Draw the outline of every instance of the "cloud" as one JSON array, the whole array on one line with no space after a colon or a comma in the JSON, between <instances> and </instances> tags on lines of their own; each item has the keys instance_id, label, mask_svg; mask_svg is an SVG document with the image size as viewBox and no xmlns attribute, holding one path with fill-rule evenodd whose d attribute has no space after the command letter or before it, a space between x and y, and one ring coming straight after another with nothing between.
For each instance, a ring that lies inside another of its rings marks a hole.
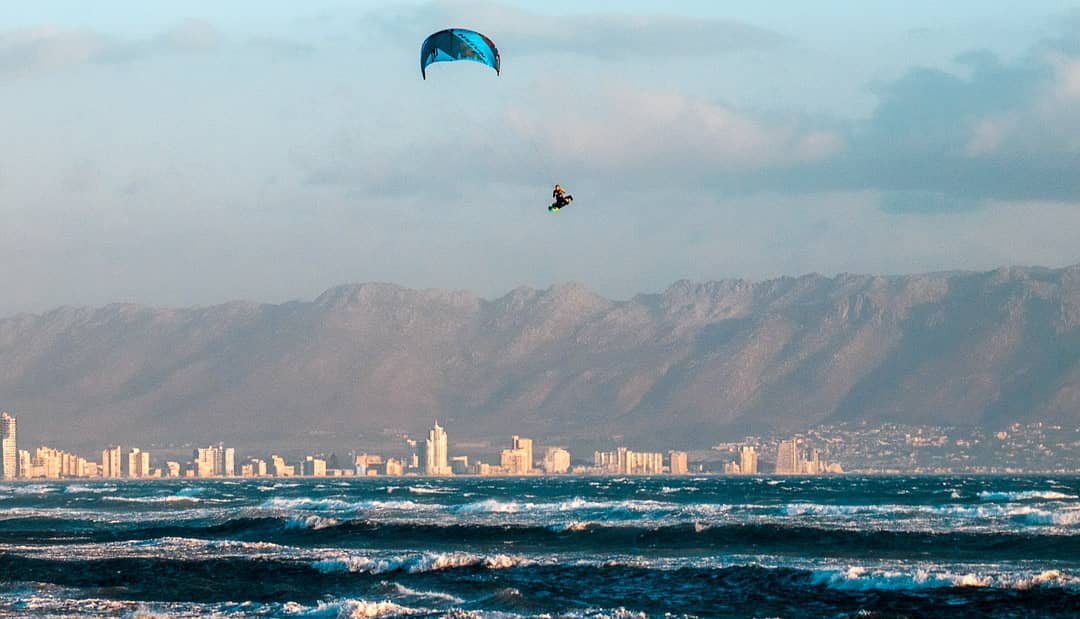
<instances>
[{"instance_id":1,"label":"cloud","mask_svg":"<svg viewBox=\"0 0 1080 619\"><path fill-rule=\"evenodd\" d=\"M491 116L443 100L447 111L431 120L418 113L418 122L432 122L420 141L408 139L377 144L363 131L338 130L319 156L308 157L302 164L308 186L360 188L370 197L465 191L460 187L494 182L531 184L538 178L571 175L579 182L587 178L625 188L702 186L718 178L790 168L827 160L845 148L843 135L828 127L818 127L798 117L784 118L750 113L700 97L658 90L645 90L625 82L596 82L588 92L561 92L536 83L506 94L507 102Z\"/></svg>"},{"instance_id":2,"label":"cloud","mask_svg":"<svg viewBox=\"0 0 1080 619\"><path fill-rule=\"evenodd\" d=\"M284 37L272 36L260 36L249 39L249 46L261 50L269 54L273 61L277 61L300 58L311 55L315 50L314 46Z\"/></svg>"},{"instance_id":3,"label":"cloud","mask_svg":"<svg viewBox=\"0 0 1080 619\"><path fill-rule=\"evenodd\" d=\"M211 50L219 45L220 35L215 27L203 20L189 18L174 25L158 36L155 40L161 48L172 51L181 52L195 52Z\"/></svg>"},{"instance_id":4,"label":"cloud","mask_svg":"<svg viewBox=\"0 0 1080 619\"><path fill-rule=\"evenodd\" d=\"M879 205L882 210L889 213L898 214L916 213L929 215L971 210L977 209L980 205L979 201L942 192L922 191L896 191L882 193L879 199Z\"/></svg>"},{"instance_id":5,"label":"cloud","mask_svg":"<svg viewBox=\"0 0 1080 619\"><path fill-rule=\"evenodd\" d=\"M957 70L914 68L895 81L872 86L880 99L872 115L862 122L850 123L841 131L846 148L835 152L835 156L769 176L758 174L736 180L752 190L782 186L791 191L830 191L875 190L883 193L881 205L887 212L920 214L970 210L992 201L1038 201L1067 203L1080 201L1080 62L1080 52L1065 51L1052 40L1042 41L1016 60L1008 61L986 51L969 52L956 58Z\"/></svg>"},{"instance_id":6,"label":"cloud","mask_svg":"<svg viewBox=\"0 0 1080 619\"><path fill-rule=\"evenodd\" d=\"M90 31L67 31L54 28L34 28L0 33L0 76L20 76L59 69L72 65L94 62L107 62L127 55L129 50L120 42Z\"/></svg>"},{"instance_id":7,"label":"cloud","mask_svg":"<svg viewBox=\"0 0 1080 619\"><path fill-rule=\"evenodd\" d=\"M133 61L161 53L180 53L210 50L217 46L220 38L216 29L208 23L200 20L186 20L175 25L156 37L142 41L129 41L88 30L67 30L54 27L40 27L0 32L0 77L24 77L86 64L107 64Z\"/></svg>"},{"instance_id":8,"label":"cloud","mask_svg":"<svg viewBox=\"0 0 1080 619\"><path fill-rule=\"evenodd\" d=\"M670 176L702 175L798 165L828 159L843 148L843 139L833 131L804 126L799 120L770 118L738 110L731 106L689 95L644 90L625 83L598 84L588 93L567 94L540 89L526 98L542 104L511 109L511 123L525 139L534 140L554 156L570 157L584 169L645 175L662 174ZM559 115L537 113L536 109L560 109Z\"/></svg>"},{"instance_id":9,"label":"cloud","mask_svg":"<svg viewBox=\"0 0 1080 619\"><path fill-rule=\"evenodd\" d=\"M434 2L403 10L395 15L368 16L365 25L373 21L385 31L395 34L426 32L444 28L446 24L467 24L494 37L502 50L516 54L569 53L607 60L631 57L667 57L685 55L709 55L740 50L766 49L782 45L787 41L782 35L756 26L732 20L708 19L666 15L641 16L622 14L604 14L555 16L539 15L500 4Z\"/></svg>"}]
</instances>

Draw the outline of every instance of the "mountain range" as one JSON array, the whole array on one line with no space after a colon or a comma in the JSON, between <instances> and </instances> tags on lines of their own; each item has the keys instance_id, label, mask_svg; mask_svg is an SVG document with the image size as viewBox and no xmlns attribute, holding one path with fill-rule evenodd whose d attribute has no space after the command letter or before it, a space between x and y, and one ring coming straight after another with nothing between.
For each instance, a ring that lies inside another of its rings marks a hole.
<instances>
[{"instance_id":1,"label":"mountain range","mask_svg":"<svg viewBox=\"0 0 1080 619\"><path fill-rule=\"evenodd\" d=\"M1014 267L985 272L952 272L905 276L811 275L759 281L676 282L663 292L612 301L574 283L539 290L521 287L492 300L465 291L417 290L381 283L337 286L312 301L265 304L244 302L175 310L120 303L99 308L61 308L41 314L22 314L0 320L0 406L19 416L20 434L63 446L224 441L240 445L380 443L406 433L419 437L436 418L458 439L506 441L510 433L536 437L538 444L629 444L640 448L699 447L763 430L793 431L822 423L851 422L1001 426L1038 420L1080 424L1080 267L1057 269Z\"/></svg>"}]
</instances>

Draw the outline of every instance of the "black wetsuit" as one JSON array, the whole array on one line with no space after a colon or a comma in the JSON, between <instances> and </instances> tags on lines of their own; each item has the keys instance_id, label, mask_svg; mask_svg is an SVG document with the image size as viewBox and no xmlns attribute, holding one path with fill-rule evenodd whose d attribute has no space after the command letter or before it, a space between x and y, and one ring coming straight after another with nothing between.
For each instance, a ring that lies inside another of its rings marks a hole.
<instances>
[{"instance_id":1,"label":"black wetsuit","mask_svg":"<svg viewBox=\"0 0 1080 619\"><path fill-rule=\"evenodd\" d=\"M572 195L566 194L563 190L557 189L553 191L553 198L555 201L553 207L558 208L562 208L568 205L573 199Z\"/></svg>"}]
</instances>

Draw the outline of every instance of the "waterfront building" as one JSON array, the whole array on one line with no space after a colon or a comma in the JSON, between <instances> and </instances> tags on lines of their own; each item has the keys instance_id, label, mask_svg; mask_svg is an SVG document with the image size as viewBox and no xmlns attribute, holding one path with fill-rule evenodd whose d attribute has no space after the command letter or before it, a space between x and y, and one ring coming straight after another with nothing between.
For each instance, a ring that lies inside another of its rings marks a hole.
<instances>
[{"instance_id":1,"label":"waterfront building","mask_svg":"<svg viewBox=\"0 0 1080 619\"><path fill-rule=\"evenodd\" d=\"M674 475L683 475L688 473L687 453L684 451L673 451L669 451L669 472Z\"/></svg>"},{"instance_id":2,"label":"waterfront building","mask_svg":"<svg viewBox=\"0 0 1080 619\"><path fill-rule=\"evenodd\" d=\"M450 475L451 471L448 463L447 442L447 435L445 431L436 421L433 427L429 432L425 445L424 474L434 476L443 476Z\"/></svg>"},{"instance_id":3,"label":"waterfront building","mask_svg":"<svg viewBox=\"0 0 1080 619\"><path fill-rule=\"evenodd\" d=\"M232 477L236 475L235 460L235 448L230 447L223 449L223 467L222 474L228 477Z\"/></svg>"},{"instance_id":4,"label":"waterfront building","mask_svg":"<svg viewBox=\"0 0 1080 619\"><path fill-rule=\"evenodd\" d=\"M543 465L544 472L548 474L562 474L567 473L570 468L571 460L570 454L566 449L558 447L552 447L545 450Z\"/></svg>"},{"instance_id":5,"label":"waterfront building","mask_svg":"<svg viewBox=\"0 0 1080 619\"><path fill-rule=\"evenodd\" d=\"M523 454L523 460L519 474L529 474L532 472L534 459L533 448L533 443L532 439L521 437L515 434L512 438L512 448L516 450L521 450Z\"/></svg>"},{"instance_id":6,"label":"waterfront building","mask_svg":"<svg viewBox=\"0 0 1080 619\"><path fill-rule=\"evenodd\" d=\"M456 475L463 474L467 474L469 471L469 465L468 456L455 456L451 458L450 463L451 472Z\"/></svg>"},{"instance_id":7,"label":"waterfront building","mask_svg":"<svg viewBox=\"0 0 1080 619\"><path fill-rule=\"evenodd\" d=\"M385 462L385 475L390 476L400 476L404 475L404 464L401 460L394 458L388 458Z\"/></svg>"},{"instance_id":8,"label":"waterfront building","mask_svg":"<svg viewBox=\"0 0 1080 619\"><path fill-rule=\"evenodd\" d=\"M302 463L302 475L316 477L325 477L327 473L326 459L316 458L308 455Z\"/></svg>"},{"instance_id":9,"label":"waterfront building","mask_svg":"<svg viewBox=\"0 0 1080 619\"><path fill-rule=\"evenodd\" d=\"M510 449L503 449L500 454L500 464L501 472L508 475L529 475L532 471L533 445L532 440L515 435L512 438L512 445Z\"/></svg>"},{"instance_id":10,"label":"waterfront building","mask_svg":"<svg viewBox=\"0 0 1080 619\"><path fill-rule=\"evenodd\" d=\"M380 455L363 453L355 456L354 460L355 474L359 476L365 476L372 472L377 473L379 469L384 466L383 457Z\"/></svg>"},{"instance_id":11,"label":"waterfront building","mask_svg":"<svg viewBox=\"0 0 1080 619\"><path fill-rule=\"evenodd\" d=\"M128 464L127 475L131 478L144 478L152 476L150 468L149 453L141 451L139 448L132 448L128 455Z\"/></svg>"},{"instance_id":12,"label":"waterfront building","mask_svg":"<svg viewBox=\"0 0 1080 619\"><path fill-rule=\"evenodd\" d=\"M594 465L597 471L607 474L642 475L651 475L663 473L665 469L663 465L663 454L659 452L635 452L625 447L619 447L613 452L594 452Z\"/></svg>"},{"instance_id":13,"label":"waterfront building","mask_svg":"<svg viewBox=\"0 0 1080 619\"><path fill-rule=\"evenodd\" d=\"M111 446L102 451L102 478L118 478L122 477L121 462L122 451L120 446Z\"/></svg>"},{"instance_id":14,"label":"waterfront building","mask_svg":"<svg viewBox=\"0 0 1080 619\"><path fill-rule=\"evenodd\" d=\"M10 415L6 410L0 413L0 479L7 480L15 479L18 475L18 452L16 438L16 418Z\"/></svg>"},{"instance_id":15,"label":"waterfront building","mask_svg":"<svg viewBox=\"0 0 1080 619\"><path fill-rule=\"evenodd\" d=\"M32 459L31 461L31 453L27 450L18 450L18 465L19 477L24 478L30 477L29 476Z\"/></svg>"},{"instance_id":16,"label":"waterfront building","mask_svg":"<svg viewBox=\"0 0 1080 619\"><path fill-rule=\"evenodd\" d=\"M804 472L798 438L787 441L781 441L777 451L777 458L775 470L775 474L799 474Z\"/></svg>"},{"instance_id":17,"label":"waterfront building","mask_svg":"<svg viewBox=\"0 0 1080 619\"><path fill-rule=\"evenodd\" d=\"M167 477L174 478L180 477L180 463L175 461L166 461L166 473Z\"/></svg>"},{"instance_id":18,"label":"waterfront building","mask_svg":"<svg viewBox=\"0 0 1080 619\"><path fill-rule=\"evenodd\" d=\"M273 475L276 477L292 477L295 473L295 468L291 465L287 465L282 457L275 454L271 456Z\"/></svg>"},{"instance_id":19,"label":"waterfront building","mask_svg":"<svg viewBox=\"0 0 1080 619\"><path fill-rule=\"evenodd\" d=\"M754 447L748 445L739 447L739 472L743 474L748 474L752 475L758 473L758 456Z\"/></svg>"}]
</instances>

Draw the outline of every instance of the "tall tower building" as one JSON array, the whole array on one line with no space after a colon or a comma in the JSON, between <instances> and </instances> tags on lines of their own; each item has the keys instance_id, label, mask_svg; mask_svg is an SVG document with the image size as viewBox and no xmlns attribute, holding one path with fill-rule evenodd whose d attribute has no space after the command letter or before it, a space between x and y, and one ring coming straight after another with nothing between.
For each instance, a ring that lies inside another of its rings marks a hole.
<instances>
[{"instance_id":1,"label":"tall tower building","mask_svg":"<svg viewBox=\"0 0 1080 619\"><path fill-rule=\"evenodd\" d=\"M524 464L520 474L531 474L533 466L533 443L532 439L525 438L514 435L512 439L512 449L522 449Z\"/></svg>"},{"instance_id":2,"label":"tall tower building","mask_svg":"<svg viewBox=\"0 0 1080 619\"><path fill-rule=\"evenodd\" d=\"M232 477L236 475L235 462L235 448L230 447L224 449L224 463L223 476Z\"/></svg>"},{"instance_id":3,"label":"tall tower building","mask_svg":"<svg viewBox=\"0 0 1080 619\"><path fill-rule=\"evenodd\" d=\"M758 458L754 446L742 446L739 450L739 458L740 472L744 474L758 474Z\"/></svg>"},{"instance_id":4,"label":"tall tower building","mask_svg":"<svg viewBox=\"0 0 1080 619\"><path fill-rule=\"evenodd\" d=\"M138 448L131 448L128 455L127 477L132 478L139 478L143 476L141 469L141 450Z\"/></svg>"},{"instance_id":5,"label":"tall tower building","mask_svg":"<svg viewBox=\"0 0 1080 619\"><path fill-rule=\"evenodd\" d=\"M450 469L448 461L447 444L447 435L443 428L439 426L437 420L429 434L425 446L425 474L437 476L450 475Z\"/></svg>"},{"instance_id":6,"label":"tall tower building","mask_svg":"<svg viewBox=\"0 0 1080 619\"><path fill-rule=\"evenodd\" d=\"M789 441L781 441L778 448L775 473L779 474L798 474L802 472L801 460L799 450L798 439L793 439Z\"/></svg>"},{"instance_id":7,"label":"tall tower building","mask_svg":"<svg viewBox=\"0 0 1080 619\"><path fill-rule=\"evenodd\" d=\"M116 446L107 448L102 453L102 468L101 470L103 478L118 478L122 476L121 465L121 447Z\"/></svg>"},{"instance_id":8,"label":"tall tower building","mask_svg":"<svg viewBox=\"0 0 1080 619\"><path fill-rule=\"evenodd\" d=\"M688 473L687 453L684 451L673 451L675 450L669 452L669 472L674 475L680 475Z\"/></svg>"},{"instance_id":9,"label":"tall tower building","mask_svg":"<svg viewBox=\"0 0 1080 619\"><path fill-rule=\"evenodd\" d=\"M15 479L18 475L18 454L16 440L16 419L4 411L0 415L0 478L7 480Z\"/></svg>"}]
</instances>

